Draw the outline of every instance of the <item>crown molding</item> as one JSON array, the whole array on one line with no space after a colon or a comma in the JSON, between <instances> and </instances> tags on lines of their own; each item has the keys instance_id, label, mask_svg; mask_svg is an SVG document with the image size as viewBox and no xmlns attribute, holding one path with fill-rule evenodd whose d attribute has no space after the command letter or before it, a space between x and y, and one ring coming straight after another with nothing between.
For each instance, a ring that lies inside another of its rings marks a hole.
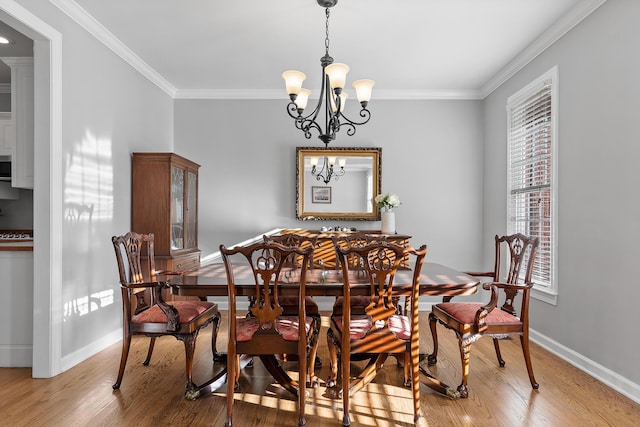
<instances>
[{"instance_id":1,"label":"crown molding","mask_svg":"<svg viewBox=\"0 0 640 427\"><path fill-rule=\"evenodd\" d=\"M546 31L511 61L499 72L481 87L482 98L484 99L538 56L608 0L585 0L580 2L558 20Z\"/></svg>"},{"instance_id":2,"label":"crown molding","mask_svg":"<svg viewBox=\"0 0 640 427\"><path fill-rule=\"evenodd\" d=\"M589 15L608 0L583 0L576 5L479 89L461 90L376 90L376 99L385 100L479 100L484 99ZM240 100L259 99L268 100L286 98L281 91L269 90L227 89L220 90L198 89L177 89L146 63L73 0L49 0L57 7L152 82L174 99L236 99Z\"/></svg>"},{"instance_id":3,"label":"crown molding","mask_svg":"<svg viewBox=\"0 0 640 427\"><path fill-rule=\"evenodd\" d=\"M171 97L175 97L176 88L145 62L123 43L73 0L50 0L52 3L97 39L119 56L130 65Z\"/></svg>"},{"instance_id":4,"label":"crown molding","mask_svg":"<svg viewBox=\"0 0 640 427\"><path fill-rule=\"evenodd\" d=\"M257 90L235 89L213 90L202 90L194 89L190 90L178 89L175 94L175 99L201 99L230 100L234 99L241 100L289 100L283 90ZM462 100L479 100L483 98L482 93L478 90L408 90L404 91L384 90L376 90L375 95L375 100L449 100L453 99ZM317 99L317 96L313 96L309 99Z\"/></svg>"}]
</instances>

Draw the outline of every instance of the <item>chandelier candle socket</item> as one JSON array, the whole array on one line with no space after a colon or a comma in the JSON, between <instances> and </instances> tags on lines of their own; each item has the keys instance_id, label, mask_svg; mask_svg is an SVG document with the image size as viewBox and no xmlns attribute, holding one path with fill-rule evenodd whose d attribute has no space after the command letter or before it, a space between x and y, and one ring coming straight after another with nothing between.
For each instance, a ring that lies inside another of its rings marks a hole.
<instances>
[{"instance_id":1,"label":"chandelier candle socket","mask_svg":"<svg viewBox=\"0 0 640 427\"><path fill-rule=\"evenodd\" d=\"M347 127L347 135L351 136L355 134L357 126L365 124L370 120L370 113L367 108L375 81L367 79L357 80L352 84L356 91L357 98L361 106L360 115L363 121L357 122L349 119L343 114L347 96L343 90L346 83L346 77L350 67L342 63L334 63L332 58L329 54L329 24L330 8L336 5L338 0L317 0L318 5L325 8L326 20L325 54L320 60L322 68L322 80L317 105L309 114L305 115L305 110L311 93L308 89L302 88L302 84L306 77L304 73L294 70L289 70L282 73L290 101L287 107L287 112L295 121L296 128L301 130L307 139L311 138L312 130L317 131L319 139L327 146L336 136L341 127ZM318 120L323 110L325 115L324 126L320 124L323 120Z\"/></svg>"}]
</instances>

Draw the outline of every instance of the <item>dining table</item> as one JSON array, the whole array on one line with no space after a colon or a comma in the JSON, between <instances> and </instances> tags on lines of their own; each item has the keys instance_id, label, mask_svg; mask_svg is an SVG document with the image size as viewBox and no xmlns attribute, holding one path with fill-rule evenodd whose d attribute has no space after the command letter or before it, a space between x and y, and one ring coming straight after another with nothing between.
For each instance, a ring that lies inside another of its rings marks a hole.
<instances>
[{"instance_id":1,"label":"dining table","mask_svg":"<svg viewBox=\"0 0 640 427\"><path fill-rule=\"evenodd\" d=\"M166 281L173 295L198 297L203 298L228 296L227 276L224 264L216 262L202 265L195 269L166 277ZM469 295L476 292L479 284L477 278L438 263L425 262L422 267L419 286L420 296L449 296ZM342 296L342 270L315 268L307 270L306 281L306 296ZM256 293L255 281L250 266L241 265L234 266L233 273L237 291L239 296L254 297ZM289 377L274 356L260 356L265 367L282 386L293 394L297 394L297 383ZM186 393L187 398L193 400L212 392L226 382L226 368L217 372L209 381ZM399 297L410 295L413 277L413 269L398 269L393 282L393 294ZM430 374L427 367L421 364L420 371L423 375L421 379L424 384L436 391L451 398L459 397L457 390L447 385ZM284 272L281 276L279 291L281 295L297 295L300 279L297 275L300 269ZM368 284L350 276L351 292L355 295L368 293ZM244 357L242 364L250 363L251 357ZM218 354L216 360L225 359Z\"/></svg>"}]
</instances>

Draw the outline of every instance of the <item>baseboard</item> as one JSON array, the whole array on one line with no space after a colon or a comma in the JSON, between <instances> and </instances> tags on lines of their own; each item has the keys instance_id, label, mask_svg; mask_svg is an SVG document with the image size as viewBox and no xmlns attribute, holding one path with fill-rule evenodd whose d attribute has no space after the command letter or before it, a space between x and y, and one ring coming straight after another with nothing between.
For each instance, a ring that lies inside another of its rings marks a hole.
<instances>
[{"instance_id":1,"label":"baseboard","mask_svg":"<svg viewBox=\"0 0 640 427\"><path fill-rule=\"evenodd\" d=\"M550 352L620 393L637 403L640 403L640 385L625 378L613 371L545 336L530 328L530 340L544 348Z\"/></svg>"},{"instance_id":2,"label":"baseboard","mask_svg":"<svg viewBox=\"0 0 640 427\"><path fill-rule=\"evenodd\" d=\"M30 345L0 345L0 367L13 368L32 367L33 360L32 356L33 352L33 347Z\"/></svg>"},{"instance_id":3,"label":"baseboard","mask_svg":"<svg viewBox=\"0 0 640 427\"><path fill-rule=\"evenodd\" d=\"M62 373L63 372L73 367L110 346L122 340L122 329L120 328L117 330L112 332L107 335L72 353L62 357L61 364Z\"/></svg>"}]
</instances>

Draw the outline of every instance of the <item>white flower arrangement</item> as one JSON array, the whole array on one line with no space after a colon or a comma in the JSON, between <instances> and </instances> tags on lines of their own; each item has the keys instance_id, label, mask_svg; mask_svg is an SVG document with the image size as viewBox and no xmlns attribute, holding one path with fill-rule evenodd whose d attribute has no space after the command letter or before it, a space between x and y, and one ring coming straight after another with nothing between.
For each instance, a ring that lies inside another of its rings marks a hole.
<instances>
[{"instance_id":1,"label":"white flower arrangement","mask_svg":"<svg viewBox=\"0 0 640 427\"><path fill-rule=\"evenodd\" d=\"M401 203L399 198L396 194L392 193L388 193L386 194L380 194L376 196L374 200L378 208L383 208L389 210L393 208L398 207Z\"/></svg>"}]
</instances>

